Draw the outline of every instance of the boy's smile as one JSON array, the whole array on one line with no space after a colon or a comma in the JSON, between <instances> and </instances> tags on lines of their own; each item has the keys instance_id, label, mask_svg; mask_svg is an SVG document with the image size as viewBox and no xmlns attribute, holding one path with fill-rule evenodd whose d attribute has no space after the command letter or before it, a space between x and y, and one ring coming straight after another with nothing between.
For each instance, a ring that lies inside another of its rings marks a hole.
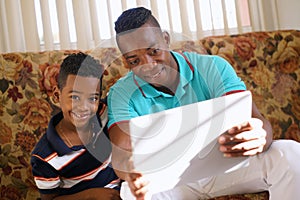
<instances>
[{"instance_id":1,"label":"boy's smile","mask_svg":"<svg viewBox=\"0 0 300 200\"><path fill-rule=\"evenodd\" d=\"M75 130L80 131L88 130L89 120L94 117L98 109L100 97L100 81L98 78L77 76L73 75L69 75L67 79L65 87L61 90L60 95L60 104L64 117L63 121L64 121L65 126L72 130L77 129Z\"/></svg>"}]
</instances>

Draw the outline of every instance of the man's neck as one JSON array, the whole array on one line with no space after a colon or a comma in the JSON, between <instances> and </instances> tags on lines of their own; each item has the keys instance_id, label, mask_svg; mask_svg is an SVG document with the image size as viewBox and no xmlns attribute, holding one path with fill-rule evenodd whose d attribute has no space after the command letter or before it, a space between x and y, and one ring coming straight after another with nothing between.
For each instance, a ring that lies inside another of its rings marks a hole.
<instances>
[{"instance_id":1,"label":"man's neck","mask_svg":"<svg viewBox=\"0 0 300 200\"><path fill-rule=\"evenodd\" d=\"M156 86L152 85L155 89L161 92L163 92L167 94L169 94L173 96L175 95L176 90L174 90L174 91L164 86L158 87L154 87Z\"/></svg>"}]
</instances>

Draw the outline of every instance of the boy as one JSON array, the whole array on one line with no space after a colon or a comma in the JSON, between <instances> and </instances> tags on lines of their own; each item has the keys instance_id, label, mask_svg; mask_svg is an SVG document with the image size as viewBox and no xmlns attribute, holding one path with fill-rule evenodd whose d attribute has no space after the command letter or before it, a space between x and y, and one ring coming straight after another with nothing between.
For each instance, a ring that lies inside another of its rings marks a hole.
<instances>
[{"instance_id":1,"label":"boy","mask_svg":"<svg viewBox=\"0 0 300 200\"><path fill-rule=\"evenodd\" d=\"M55 89L54 94L60 104L61 112L51 118L48 129L37 144L32 153L31 162L33 175L37 186L43 199L120 199L119 192L119 179L110 166L111 145L106 134L105 124L101 124L100 118L98 114L103 105L100 103L101 89L101 79L103 72L103 66L90 56L82 53L70 55L63 60L58 77L58 85Z\"/></svg>"},{"instance_id":2,"label":"boy","mask_svg":"<svg viewBox=\"0 0 300 200\"><path fill-rule=\"evenodd\" d=\"M137 199L144 199L147 192L147 182L142 174L136 171L131 165L130 158L131 148L130 135L128 122L131 118L211 99L237 92L246 90L246 86L227 61L217 56L202 55L187 52L180 54L172 51L168 48L170 41L169 35L161 30L160 25L148 9L140 7L124 11L115 23L116 39L119 48L131 71L111 87L108 97L108 114L109 118L108 127L111 141L114 145L112 156L113 165L120 178L127 182L131 192ZM166 191L152 195L153 199L206 199L231 194L268 191L272 200L282 198L283 193L287 200L299 200L300 171L299 164L294 158L300 157L300 144L294 141L286 140L278 140L273 142L272 133L272 128L268 120L263 117L253 102L251 120L242 124L238 124L227 131L219 137L219 149L227 158L242 156L249 157L249 165L233 172L210 177Z\"/></svg>"}]
</instances>

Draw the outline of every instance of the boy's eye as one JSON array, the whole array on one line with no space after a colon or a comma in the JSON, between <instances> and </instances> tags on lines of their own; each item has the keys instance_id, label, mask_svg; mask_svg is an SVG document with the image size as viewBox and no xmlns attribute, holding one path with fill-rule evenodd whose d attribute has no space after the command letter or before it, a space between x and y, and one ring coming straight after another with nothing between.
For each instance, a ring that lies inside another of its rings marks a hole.
<instances>
[{"instance_id":1,"label":"boy's eye","mask_svg":"<svg viewBox=\"0 0 300 200\"><path fill-rule=\"evenodd\" d=\"M97 97L92 97L91 96L90 101L95 102L96 102L100 99Z\"/></svg>"},{"instance_id":2,"label":"boy's eye","mask_svg":"<svg viewBox=\"0 0 300 200\"><path fill-rule=\"evenodd\" d=\"M80 99L79 96L75 95L71 95L71 98L74 100L79 100Z\"/></svg>"},{"instance_id":3,"label":"boy's eye","mask_svg":"<svg viewBox=\"0 0 300 200\"><path fill-rule=\"evenodd\" d=\"M129 65L133 66L137 66L139 62L139 60L137 59L133 59L135 60L130 60L128 61Z\"/></svg>"}]
</instances>

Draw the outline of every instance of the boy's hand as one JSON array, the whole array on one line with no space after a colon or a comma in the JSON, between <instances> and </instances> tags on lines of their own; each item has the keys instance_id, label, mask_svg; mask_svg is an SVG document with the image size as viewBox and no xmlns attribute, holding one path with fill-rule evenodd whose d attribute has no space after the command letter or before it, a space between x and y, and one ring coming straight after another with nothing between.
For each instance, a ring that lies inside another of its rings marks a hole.
<instances>
[{"instance_id":1,"label":"boy's hand","mask_svg":"<svg viewBox=\"0 0 300 200\"><path fill-rule=\"evenodd\" d=\"M120 194L117 190L109 188L89 188L91 189L87 189L80 192L69 195L58 196L58 194L41 194L41 199L44 200L72 200L76 199L85 200L121 200Z\"/></svg>"},{"instance_id":2,"label":"boy's hand","mask_svg":"<svg viewBox=\"0 0 300 200\"><path fill-rule=\"evenodd\" d=\"M121 200L121 198L119 192L117 190L109 188L92 188L94 189L90 189L89 191L91 198L89 199L102 200Z\"/></svg>"},{"instance_id":3,"label":"boy's hand","mask_svg":"<svg viewBox=\"0 0 300 200\"><path fill-rule=\"evenodd\" d=\"M223 152L225 157L251 156L263 152L264 148L266 144L266 139L267 133L263 128L263 124L261 120L256 118L252 118L247 122L233 127L220 136L218 140L220 146L219 148L221 152Z\"/></svg>"},{"instance_id":4,"label":"boy's hand","mask_svg":"<svg viewBox=\"0 0 300 200\"><path fill-rule=\"evenodd\" d=\"M148 191L146 185L147 187L148 182L143 179L143 175L141 173L135 172L131 172L133 173L128 173L127 177L126 178L127 183L128 181L128 185L133 195L135 196L137 200L144 200L145 196L147 192Z\"/></svg>"}]
</instances>

